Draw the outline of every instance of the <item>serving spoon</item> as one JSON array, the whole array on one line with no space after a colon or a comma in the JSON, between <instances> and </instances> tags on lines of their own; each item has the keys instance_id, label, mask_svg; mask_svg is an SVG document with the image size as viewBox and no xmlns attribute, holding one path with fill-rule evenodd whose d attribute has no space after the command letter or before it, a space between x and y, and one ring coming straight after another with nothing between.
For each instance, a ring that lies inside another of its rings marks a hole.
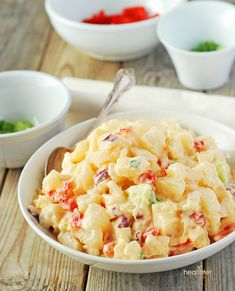
<instances>
[{"instance_id":1,"label":"serving spoon","mask_svg":"<svg viewBox=\"0 0 235 291\"><path fill-rule=\"evenodd\" d=\"M130 69L121 69L117 72L112 91L109 94L98 116L81 139L85 139L95 128L101 124L119 98L132 87L134 86L135 82L135 77L134 70L129 68ZM63 147L58 147L53 150L47 160L45 167L45 175L49 174L53 169L60 172L62 169L62 163L64 156L66 152L72 152L76 144L73 148Z\"/></svg>"}]
</instances>

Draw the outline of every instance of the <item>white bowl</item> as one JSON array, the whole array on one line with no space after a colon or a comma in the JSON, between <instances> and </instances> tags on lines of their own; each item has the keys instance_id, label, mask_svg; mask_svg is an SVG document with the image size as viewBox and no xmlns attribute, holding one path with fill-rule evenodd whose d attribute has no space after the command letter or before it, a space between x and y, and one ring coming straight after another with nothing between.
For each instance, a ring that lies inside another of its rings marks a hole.
<instances>
[{"instance_id":1,"label":"white bowl","mask_svg":"<svg viewBox=\"0 0 235 291\"><path fill-rule=\"evenodd\" d=\"M135 23L118 25L101 25L87 24L82 22L83 19L91 16L102 9L111 14L121 12L123 8L139 5L145 6L152 14L156 12L163 14L170 9L186 1L184 0L112 0L50 0L46 0L45 5L46 10L51 22L55 29L62 38L73 46L79 48L91 56L98 59L113 61L121 61L133 59L143 56L152 51L159 42L158 38L155 33L155 28L158 21L159 17Z\"/></svg>"},{"instance_id":2,"label":"white bowl","mask_svg":"<svg viewBox=\"0 0 235 291\"><path fill-rule=\"evenodd\" d=\"M59 80L45 73L29 71L9 71L0 73L0 120L28 120L34 123L35 127L20 132L5 134L0 134L0 167L15 168L22 167L34 152L37 149L46 141L61 131L64 127L65 116L70 106L71 99L67 89Z\"/></svg>"},{"instance_id":3,"label":"white bowl","mask_svg":"<svg viewBox=\"0 0 235 291\"><path fill-rule=\"evenodd\" d=\"M228 80L230 71L235 57L235 6L226 2L216 1L194 1L186 3L164 15L159 21L158 30L157 28L159 38L166 48L175 66L180 82L186 87L197 90L213 89L221 86ZM225 49L209 52L195 52L189 51L199 43L208 40L213 41L223 46Z\"/></svg>"},{"instance_id":4,"label":"white bowl","mask_svg":"<svg viewBox=\"0 0 235 291\"><path fill-rule=\"evenodd\" d=\"M68 129L55 137L45 144L33 155L24 168L19 181L18 194L19 205L25 219L37 234L53 247L65 254L85 264L91 265L100 268L113 271L135 273L147 273L156 272L174 269L189 265L204 259L216 253L228 245L235 240L235 231L223 239L204 248L188 253L172 257L145 260L141 261L135 260L130 260L112 259L95 256L71 249L59 243L50 232L40 226L36 218L31 216L27 209L32 202L36 190L41 184L43 176L45 163L52 150L59 145L70 146L74 144L87 130L93 120L88 120ZM181 124L193 129L197 132L204 134L213 136L222 150L234 157L235 139L235 131L221 124L206 118L196 115L165 111L159 109L159 111L145 112L128 112L116 114L109 117L109 119L115 117L123 117L127 119L132 119L144 118L148 120L155 121L163 119L177 119Z\"/></svg>"}]
</instances>

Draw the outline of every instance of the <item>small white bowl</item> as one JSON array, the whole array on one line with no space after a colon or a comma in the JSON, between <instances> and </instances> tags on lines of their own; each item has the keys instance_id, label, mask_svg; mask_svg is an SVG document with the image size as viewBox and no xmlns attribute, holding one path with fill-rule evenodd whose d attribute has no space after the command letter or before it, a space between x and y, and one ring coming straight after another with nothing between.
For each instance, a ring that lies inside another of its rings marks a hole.
<instances>
[{"instance_id":1,"label":"small white bowl","mask_svg":"<svg viewBox=\"0 0 235 291\"><path fill-rule=\"evenodd\" d=\"M103 9L107 14L120 13L123 8L139 5L146 7L151 15L159 11L161 16L167 11L185 1L186 0L172 0L168 1L160 0L111 0L50 0L46 0L45 7L48 15L54 28L62 38L73 46L79 48L91 56L97 59L113 61L121 61L135 59L145 55L152 51L159 42L155 32L155 28L158 21L159 17L150 19L143 21L129 24L113 25L99 25L83 23L82 20L89 17Z\"/></svg>"},{"instance_id":2,"label":"small white bowl","mask_svg":"<svg viewBox=\"0 0 235 291\"><path fill-rule=\"evenodd\" d=\"M36 233L50 245L59 251L85 264L112 271L131 273L148 273L164 271L183 267L194 263L204 259L218 252L235 240L235 231L221 240L201 249L177 256L156 259L140 260L113 259L95 256L74 250L65 246L58 242L52 234L46 229L40 226L36 218L31 215L28 210L28 206L31 204L36 192L35 192L41 184L43 179L45 162L53 149L60 145L71 146L77 142L87 131L93 120L88 120L72 127L61 133L46 143L33 155L24 168L19 181L18 192L18 199L20 208L25 219ZM229 154L232 162L235 155L234 151L235 145L235 131L219 123L201 116L192 114L188 114L174 111L166 111L159 109L159 111L135 112L130 112L120 113L109 116L109 118L123 118L133 120L143 118L155 122L164 119L173 119L177 120L184 126L192 129L201 134L210 135L214 137L220 149Z\"/></svg>"},{"instance_id":3,"label":"small white bowl","mask_svg":"<svg viewBox=\"0 0 235 291\"><path fill-rule=\"evenodd\" d=\"M235 6L226 2L216 1L195 1L183 4L165 15L160 19L157 31L160 40L166 48L175 66L179 80L186 87L197 90L213 89L222 86L228 80L230 71L235 57ZM210 52L195 52L189 51L199 43L208 40L213 41L224 47L224 49Z\"/></svg>"},{"instance_id":4,"label":"small white bowl","mask_svg":"<svg viewBox=\"0 0 235 291\"><path fill-rule=\"evenodd\" d=\"M71 103L71 98L65 86L56 78L44 73L31 71L10 71L0 73L0 120L27 120L32 122L35 126L33 128L14 133L4 134L0 134L0 167L15 168L22 167L34 152L38 148L46 141L61 131L64 127L65 117Z\"/></svg>"}]
</instances>

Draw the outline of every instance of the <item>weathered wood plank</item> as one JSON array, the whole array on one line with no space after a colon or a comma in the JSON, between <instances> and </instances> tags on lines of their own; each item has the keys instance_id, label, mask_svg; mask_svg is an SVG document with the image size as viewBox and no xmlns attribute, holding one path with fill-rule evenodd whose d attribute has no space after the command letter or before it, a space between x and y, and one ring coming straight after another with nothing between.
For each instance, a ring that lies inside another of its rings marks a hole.
<instances>
[{"instance_id":1,"label":"weathered wood plank","mask_svg":"<svg viewBox=\"0 0 235 291\"><path fill-rule=\"evenodd\" d=\"M71 76L94 79L113 80L114 76L120 65L119 63L115 63L100 61L91 58L86 55L79 50L74 48L67 44L53 31L47 49L42 65L40 70L58 76L58 77Z\"/></svg>"},{"instance_id":2,"label":"weathered wood plank","mask_svg":"<svg viewBox=\"0 0 235 291\"><path fill-rule=\"evenodd\" d=\"M166 272L147 274L125 274L106 271L91 267L89 273L86 291L99 291L97 290L108 291L110 290L115 291L120 291L125 290L132 291L136 290L141 291L159 291L157 290L166 291L177 290L188 291L203 290L203 277L201 276L186 275L184 271L193 270L197 270L197 268L202 268L202 262L176 270Z\"/></svg>"},{"instance_id":3,"label":"weathered wood plank","mask_svg":"<svg viewBox=\"0 0 235 291\"><path fill-rule=\"evenodd\" d=\"M235 287L235 243L233 243L233 244L223 250L217 254L205 260L204 264L204 268L209 271L211 271L209 276L206 276L205 281L205 291L233 291Z\"/></svg>"},{"instance_id":4,"label":"weathered wood plank","mask_svg":"<svg viewBox=\"0 0 235 291\"><path fill-rule=\"evenodd\" d=\"M0 194L1 196L1 191L5 180L6 170L7 169L0 168Z\"/></svg>"},{"instance_id":5,"label":"weathered wood plank","mask_svg":"<svg viewBox=\"0 0 235 291\"><path fill-rule=\"evenodd\" d=\"M179 82L176 76L176 72L175 71L171 60L164 47L160 43L157 48L153 52L147 56L140 59L123 63L123 67L132 67L136 70L137 83L140 85L145 85L162 87L183 89L183 86Z\"/></svg>"},{"instance_id":6,"label":"weathered wood plank","mask_svg":"<svg viewBox=\"0 0 235 291\"><path fill-rule=\"evenodd\" d=\"M17 198L17 186L20 172L13 170L8 172L0 198L0 276L0 290L13 290L17 289L24 290L83 290L86 279L86 275L88 271L87 267L63 255L50 247L32 231L23 218L18 207ZM17 69L37 69L41 67L41 62L46 51L48 38L52 29L49 25L49 23L43 7L44 0L33 1L27 0L1 0L0 19L1 19L0 34L1 38L0 51L0 70ZM0 182L4 176L4 171L0 171Z\"/></svg>"},{"instance_id":7,"label":"weathered wood plank","mask_svg":"<svg viewBox=\"0 0 235 291\"><path fill-rule=\"evenodd\" d=\"M0 70L29 69L37 69L51 28L47 17L44 11L43 0L32 1L30 0L1 0L0 7L0 36L1 40L0 45Z\"/></svg>"},{"instance_id":8,"label":"weathered wood plank","mask_svg":"<svg viewBox=\"0 0 235 291\"><path fill-rule=\"evenodd\" d=\"M52 248L35 234L27 224L20 212L17 201L17 186L20 173L20 170L9 170L4 185L0 199L0 252L0 291L21 289L25 291L30 290L72 290L74 291L83 289L87 271L87 267L64 255Z\"/></svg>"},{"instance_id":9,"label":"weathered wood plank","mask_svg":"<svg viewBox=\"0 0 235 291\"><path fill-rule=\"evenodd\" d=\"M234 63L231 70L230 76L228 81L225 85L220 88L212 90L208 90L207 93L212 94L217 94L231 96L235 96L235 81L234 83L235 77L235 63Z\"/></svg>"}]
</instances>

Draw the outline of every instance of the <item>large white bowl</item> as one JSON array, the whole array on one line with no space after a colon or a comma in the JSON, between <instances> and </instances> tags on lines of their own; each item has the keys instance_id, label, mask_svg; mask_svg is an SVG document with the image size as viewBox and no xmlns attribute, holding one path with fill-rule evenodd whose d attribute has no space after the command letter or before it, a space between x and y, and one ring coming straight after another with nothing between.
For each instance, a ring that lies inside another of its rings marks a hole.
<instances>
[{"instance_id":1,"label":"large white bowl","mask_svg":"<svg viewBox=\"0 0 235 291\"><path fill-rule=\"evenodd\" d=\"M120 61L134 59L145 55L152 51L159 41L156 35L155 30L159 17L143 21L130 24L114 25L96 25L83 23L82 20L89 17L103 8L108 13L119 13L124 8L139 5L145 6L152 13L159 12L163 14L170 9L187 0L112 0L50 0L46 0L45 7L48 15L54 28L62 38L73 46L79 48L91 56L98 59L113 61Z\"/></svg>"},{"instance_id":2,"label":"large white bowl","mask_svg":"<svg viewBox=\"0 0 235 291\"><path fill-rule=\"evenodd\" d=\"M0 134L0 167L15 168L22 167L34 152L44 143L63 129L66 115L71 103L71 99L68 91L61 81L45 73L29 71L9 71L0 73L0 120L4 119L9 120L28 120L34 123L35 127L20 132L5 134Z\"/></svg>"},{"instance_id":3,"label":"large white bowl","mask_svg":"<svg viewBox=\"0 0 235 291\"><path fill-rule=\"evenodd\" d=\"M228 79L235 56L235 5L220 1L191 1L178 7L166 14L159 20L159 24L157 29L159 38L166 48L175 66L179 80L186 87L196 90L204 90L213 89L222 86ZM224 47L224 49L208 52L195 52L191 51L197 44L208 40L213 41Z\"/></svg>"},{"instance_id":4,"label":"large white bowl","mask_svg":"<svg viewBox=\"0 0 235 291\"><path fill-rule=\"evenodd\" d=\"M83 263L107 270L131 273L148 273L169 270L189 265L206 258L216 253L234 241L235 237L235 231L223 239L211 245L201 249L188 253L172 257L139 261L137 260L130 260L112 259L95 256L73 250L59 243L50 232L40 226L37 220L28 213L27 208L32 202L36 190L41 184L44 172L44 166L47 159L53 149L59 145L69 146L73 145L87 130L93 120L88 120L68 129L55 137L41 147L32 157L26 165L20 177L18 191L18 199L20 208L25 218L29 224L37 234L53 247L65 254ZM129 112L116 114L108 118L119 117L132 119L144 118L153 121L158 121L162 119L177 119L181 124L193 129L199 133L213 136L221 149L232 157L235 156L234 150L235 146L235 131L221 124L206 118L196 115L159 110L150 112Z\"/></svg>"}]
</instances>

